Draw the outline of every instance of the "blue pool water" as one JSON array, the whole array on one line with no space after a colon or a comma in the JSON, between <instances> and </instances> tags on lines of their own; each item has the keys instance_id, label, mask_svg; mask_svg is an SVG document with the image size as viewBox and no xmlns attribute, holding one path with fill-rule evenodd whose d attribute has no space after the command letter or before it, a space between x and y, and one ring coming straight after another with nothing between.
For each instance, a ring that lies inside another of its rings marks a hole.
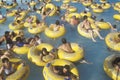
<instances>
[{"instance_id":1,"label":"blue pool water","mask_svg":"<svg viewBox=\"0 0 120 80\"><path fill-rule=\"evenodd\" d=\"M54 40L47 37L46 37L44 33L41 33L40 35L43 41L51 44L56 47L58 47L61 43L61 38L64 37L70 42L75 42L79 44L84 48L85 52L85 59L88 61L94 63L92 64L78 64L76 65L79 71L80 76L80 80L111 80L106 74L103 69L103 63L105 58L110 55L119 52L116 52L108 50L104 41L105 40L101 40L98 38L96 38L97 42L95 43L91 42L93 41L89 39L83 37L78 34L76 26L74 27L73 28L69 23L65 24L66 30L66 34L60 38ZM35 65L27 59L27 55L20 55L20 57L27 61L30 67L30 74L27 80L44 80L42 73L42 71L43 67L39 67ZM100 14L98 14L92 13L97 16L97 20L104 18L106 22L107 21L111 22L113 24L117 24L118 31L120 29L119 24L120 26L120 22L117 22L112 18L113 14L117 13L117 11L114 11L113 8L111 8ZM11 17L7 19L7 20L4 24L0 24L0 36L2 36L6 30L9 30L8 25L12 22L14 18L12 17ZM55 22L55 20L60 19L60 17L56 16L52 17L47 17L47 19L46 21L48 25ZM80 12L84 10L84 6L81 5L83 4L77 3L69 3L72 5L78 8L78 12ZM109 30L101 30L100 32L103 37L104 37L111 31ZM34 35L29 34L27 30L28 29L24 29L26 38L27 37L32 36ZM55 4L59 6L62 4L62 1L60 2L51 1ZM110 3L116 2L119 0L109 0ZM5 10L6 9L0 9L4 14ZM41 18L40 15L36 14L40 19ZM4 44L0 47L5 47ZM96 2L99 2L99 0L96 0ZM22 6L24 8L26 8L26 6ZM31 13L28 15L32 14L34 14L36 13ZM7 0L8 2L12 0ZM20 3L20 0L17 1ZM19 4L20 7L22 4ZM64 12L62 9L62 13Z\"/></svg>"}]
</instances>

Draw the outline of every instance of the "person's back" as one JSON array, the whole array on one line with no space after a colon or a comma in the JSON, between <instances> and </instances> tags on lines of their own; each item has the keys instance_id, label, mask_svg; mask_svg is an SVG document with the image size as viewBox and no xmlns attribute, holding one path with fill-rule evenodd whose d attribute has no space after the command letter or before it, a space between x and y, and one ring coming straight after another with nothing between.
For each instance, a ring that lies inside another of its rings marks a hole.
<instances>
[{"instance_id":1,"label":"person's back","mask_svg":"<svg viewBox=\"0 0 120 80\"><path fill-rule=\"evenodd\" d=\"M61 49L65 51L66 52L71 53L75 52L72 50L72 48L69 42L65 41L67 40L63 38L62 41L63 44L59 46L59 49Z\"/></svg>"}]
</instances>

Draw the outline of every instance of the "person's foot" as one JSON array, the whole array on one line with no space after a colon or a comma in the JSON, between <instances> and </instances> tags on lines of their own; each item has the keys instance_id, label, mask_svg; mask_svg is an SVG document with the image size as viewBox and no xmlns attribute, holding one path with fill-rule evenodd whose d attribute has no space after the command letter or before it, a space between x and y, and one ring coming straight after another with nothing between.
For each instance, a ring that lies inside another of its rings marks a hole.
<instances>
[{"instance_id":1,"label":"person's foot","mask_svg":"<svg viewBox=\"0 0 120 80\"><path fill-rule=\"evenodd\" d=\"M91 40L94 42L96 42L96 40Z\"/></svg>"},{"instance_id":2,"label":"person's foot","mask_svg":"<svg viewBox=\"0 0 120 80\"><path fill-rule=\"evenodd\" d=\"M79 62L81 63L92 64L92 63L85 61L87 60L83 60Z\"/></svg>"},{"instance_id":3,"label":"person's foot","mask_svg":"<svg viewBox=\"0 0 120 80\"><path fill-rule=\"evenodd\" d=\"M104 38L102 37L99 39L104 40Z\"/></svg>"}]
</instances>

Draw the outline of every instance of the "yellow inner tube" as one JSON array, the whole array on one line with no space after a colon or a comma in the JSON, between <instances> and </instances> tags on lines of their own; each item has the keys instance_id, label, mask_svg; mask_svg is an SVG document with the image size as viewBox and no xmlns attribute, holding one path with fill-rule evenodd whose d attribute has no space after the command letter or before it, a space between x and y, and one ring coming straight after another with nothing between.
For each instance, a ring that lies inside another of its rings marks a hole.
<instances>
[{"instance_id":1,"label":"yellow inner tube","mask_svg":"<svg viewBox=\"0 0 120 80\"><path fill-rule=\"evenodd\" d=\"M70 22L70 19L74 16L79 19L81 18L81 15L78 13L70 13L70 15L69 13L67 17L66 15L66 21Z\"/></svg>"},{"instance_id":2,"label":"yellow inner tube","mask_svg":"<svg viewBox=\"0 0 120 80\"><path fill-rule=\"evenodd\" d=\"M52 1L50 0L43 0L47 3L50 3Z\"/></svg>"},{"instance_id":3,"label":"yellow inner tube","mask_svg":"<svg viewBox=\"0 0 120 80\"><path fill-rule=\"evenodd\" d=\"M9 24L9 28L12 30L18 30L24 27L23 23L22 21L19 25L17 22L14 22L14 26L13 23Z\"/></svg>"},{"instance_id":4,"label":"yellow inner tube","mask_svg":"<svg viewBox=\"0 0 120 80\"><path fill-rule=\"evenodd\" d=\"M101 3L106 3L108 1L106 0L100 0Z\"/></svg>"},{"instance_id":5,"label":"yellow inner tube","mask_svg":"<svg viewBox=\"0 0 120 80\"><path fill-rule=\"evenodd\" d=\"M14 16L17 11L18 10L12 10L11 12L7 13L7 16L12 17L10 16Z\"/></svg>"},{"instance_id":6,"label":"yellow inner tube","mask_svg":"<svg viewBox=\"0 0 120 80\"><path fill-rule=\"evenodd\" d=\"M45 43L41 43L41 44L35 47L31 47L28 53L28 59L32 62L36 64L38 66L44 66L46 63L47 61L52 60L49 56L46 56L44 59L46 62L44 62L40 59L40 55L38 54L41 49L42 51L42 48L46 48L48 52L49 51L53 49L53 46L49 44Z\"/></svg>"},{"instance_id":7,"label":"yellow inner tube","mask_svg":"<svg viewBox=\"0 0 120 80\"><path fill-rule=\"evenodd\" d=\"M17 5L17 3L13 3L13 5L5 5L3 6L7 9L10 9L16 7Z\"/></svg>"},{"instance_id":8,"label":"yellow inner tube","mask_svg":"<svg viewBox=\"0 0 120 80\"><path fill-rule=\"evenodd\" d=\"M16 47L12 50L16 53L19 54L27 54L29 50L29 47L25 46L21 47Z\"/></svg>"},{"instance_id":9,"label":"yellow inner tube","mask_svg":"<svg viewBox=\"0 0 120 80\"><path fill-rule=\"evenodd\" d=\"M78 33L83 36L87 38L92 38L90 34L91 33L89 33L84 29L81 27L82 23L82 22L78 25L77 29ZM97 34L95 33L92 34L94 35L92 36L97 37Z\"/></svg>"},{"instance_id":10,"label":"yellow inner tube","mask_svg":"<svg viewBox=\"0 0 120 80\"><path fill-rule=\"evenodd\" d=\"M95 8L93 8L93 12L98 13L102 13L103 11L103 9Z\"/></svg>"},{"instance_id":11,"label":"yellow inner tube","mask_svg":"<svg viewBox=\"0 0 120 80\"><path fill-rule=\"evenodd\" d=\"M60 80L65 80L65 77L57 74L53 72L52 67L53 66L59 66L70 65L70 69L73 74L77 76L77 79L75 80L79 80L79 74L77 69L74 64L66 60L58 59L56 59L52 61L45 65L43 71L43 75L45 79L46 80L50 79L51 80L57 80L55 79ZM49 66L47 65L50 64ZM73 78L72 80L74 80Z\"/></svg>"},{"instance_id":12,"label":"yellow inner tube","mask_svg":"<svg viewBox=\"0 0 120 80\"><path fill-rule=\"evenodd\" d=\"M112 64L112 61L114 61L116 57L120 57L120 54L114 54L109 56L105 59L104 63L104 67L103 65L104 69L104 70L109 77L113 79L111 80L116 80L117 74L117 69L116 71ZM120 73L118 76L118 80L120 80Z\"/></svg>"},{"instance_id":13,"label":"yellow inner tube","mask_svg":"<svg viewBox=\"0 0 120 80\"><path fill-rule=\"evenodd\" d=\"M115 5L113 8L115 9L113 10L120 11L120 5L119 7Z\"/></svg>"},{"instance_id":14,"label":"yellow inner tube","mask_svg":"<svg viewBox=\"0 0 120 80\"><path fill-rule=\"evenodd\" d=\"M113 17L114 19L119 20L120 20L120 14L114 14Z\"/></svg>"},{"instance_id":15,"label":"yellow inner tube","mask_svg":"<svg viewBox=\"0 0 120 80\"><path fill-rule=\"evenodd\" d=\"M41 26L34 25L36 26L34 27L30 27L28 28L28 32L32 34L36 34L40 33L45 30L45 28L48 26L43 23L41 23Z\"/></svg>"},{"instance_id":16,"label":"yellow inner tube","mask_svg":"<svg viewBox=\"0 0 120 80\"><path fill-rule=\"evenodd\" d=\"M51 24L50 27L45 29L45 34L47 37L55 39L56 38L60 37L64 35L66 31L65 32L65 27L64 26L60 26L60 28L56 31L53 30L53 29L56 25L55 24Z\"/></svg>"},{"instance_id":17,"label":"yellow inner tube","mask_svg":"<svg viewBox=\"0 0 120 80\"><path fill-rule=\"evenodd\" d=\"M68 8L68 4L62 4L60 8L63 9L67 9Z\"/></svg>"},{"instance_id":18,"label":"yellow inner tube","mask_svg":"<svg viewBox=\"0 0 120 80\"><path fill-rule=\"evenodd\" d=\"M72 49L76 52L72 53L68 53L61 49L58 50L58 56L60 59L64 59L74 62L81 60L84 56L84 51L82 47L81 47L76 43L71 43L71 45Z\"/></svg>"},{"instance_id":19,"label":"yellow inner tube","mask_svg":"<svg viewBox=\"0 0 120 80\"><path fill-rule=\"evenodd\" d=\"M16 18L16 16L14 20L23 20L29 11L23 11L19 13L20 15L20 17Z\"/></svg>"},{"instance_id":20,"label":"yellow inner tube","mask_svg":"<svg viewBox=\"0 0 120 80\"><path fill-rule=\"evenodd\" d=\"M90 1L85 1L81 3L85 6L89 6L93 3Z\"/></svg>"},{"instance_id":21,"label":"yellow inner tube","mask_svg":"<svg viewBox=\"0 0 120 80\"><path fill-rule=\"evenodd\" d=\"M77 8L73 6L70 6L67 10L70 12L76 12L77 10Z\"/></svg>"},{"instance_id":22,"label":"yellow inner tube","mask_svg":"<svg viewBox=\"0 0 120 80\"><path fill-rule=\"evenodd\" d=\"M37 19L37 16L30 16L27 18L26 19L24 25L24 27L30 27L32 24L32 26L36 26L36 23L35 23ZM30 19L28 18L31 17L33 19L31 23L30 23L26 20Z\"/></svg>"},{"instance_id":23,"label":"yellow inner tube","mask_svg":"<svg viewBox=\"0 0 120 80\"><path fill-rule=\"evenodd\" d=\"M0 20L0 24L6 21L6 17L5 17L1 19Z\"/></svg>"},{"instance_id":24,"label":"yellow inner tube","mask_svg":"<svg viewBox=\"0 0 120 80\"><path fill-rule=\"evenodd\" d=\"M37 4L35 1L31 1L30 4L30 6L33 6Z\"/></svg>"},{"instance_id":25,"label":"yellow inner tube","mask_svg":"<svg viewBox=\"0 0 120 80\"><path fill-rule=\"evenodd\" d=\"M107 9L111 7L112 6L108 3L105 3L105 5L103 4L101 4L101 6L103 9Z\"/></svg>"},{"instance_id":26,"label":"yellow inner tube","mask_svg":"<svg viewBox=\"0 0 120 80\"><path fill-rule=\"evenodd\" d=\"M54 0L57 1L61 1L59 0Z\"/></svg>"},{"instance_id":27,"label":"yellow inner tube","mask_svg":"<svg viewBox=\"0 0 120 80\"><path fill-rule=\"evenodd\" d=\"M97 7L101 5L97 3L95 4L91 4L91 6L89 7L94 8L99 8Z\"/></svg>"},{"instance_id":28,"label":"yellow inner tube","mask_svg":"<svg viewBox=\"0 0 120 80\"><path fill-rule=\"evenodd\" d=\"M22 37L24 34L22 30L14 30L14 34L15 32L16 36L14 36L12 40L15 41L16 41L17 36L18 37Z\"/></svg>"},{"instance_id":29,"label":"yellow inner tube","mask_svg":"<svg viewBox=\"0 0 120 80\"><path fill-rule=\"evenodd\" d=\"M89 12L86 13L82 12L79 14L83 17L86 16L91 17L92 14Z\"/></svg>"},{"instance_id":30,"label":"yellow inner tube","mask_svg":"<svg viewBox=\"0 0 120 80\"><path fill-rule=\"evenodd\" d=\"M79 2L79 0L71 0L71 2L75 3Z\"/></svg>"},{"instance_id":31,"label":"yellow inner tube","mask_svg":"<svg viewBox=\"0 0 120 80\"><path fill-rule=\"evenodd\" d=\"M16 65L17 70L13 73L11 75L7 76L5 80L26 80L29 74L30 70L29 66L26 64L23 66L22 62L21 65L20 63L17 67ZM20 62L21 60L22 59L13 58L9 60L11 61L9 62L14 62L12 63L16 62ZM15 65L12 66L15 67Z\"/></svg>"},{"instance_id":32,"label":"yellow inner tube","mask_svg":"<svg viewBox=\"0 0 120 80\"><path fill-rule=\"evenodd\" d=\"M120 6L120 2L116 2L115 4L116 6Z\"/></svg>"},{"instance_id":33,"label":"yellow inner tube","mask_svg":"<svg viewBox=\"0 0 120 80\"><path fill-rule=\"evenodd\" d=\"M53 4L49 3L45 5L45 9L47 10L48 9L52 10L50 14L48 15L51 16L55 15L57 7L56 9L56 6ZM43 12L43 11L42 10L42 12Z\"/></svg>"},{"instance_id":34,"label":"yellow inner tube","mask_svg":"<svg viewBox=\"0 0 120 80\"><path fill-rule=\"evenodd\" d=\"M113 50L118 51L120 51L120 43L116 43L114 39L114 38L117 39L118 38L118 34L120 33L110 33L106 36L105 41L107 46Z\"/></svg>"},{"instance_id":35,"label":"yellow inner tube","mask_svg":"<svg viewBox=\"0 0 120 80\"><path fill-rule=\"evenodd\" d=\"M63 0L62 2L66 4L70 2L70 0Z\"/></svg>"},{"instance_id":36,"label":"yellow inner tube","mask_svg":"<svg viewBox=\"0 0 120 80\"><path fill-rule=\"evenodd\" d=\"M101 29L110 29L111 27L111 25L109 23L105 22L96 22L96 25Z\"/></svg>"}]
</instances>

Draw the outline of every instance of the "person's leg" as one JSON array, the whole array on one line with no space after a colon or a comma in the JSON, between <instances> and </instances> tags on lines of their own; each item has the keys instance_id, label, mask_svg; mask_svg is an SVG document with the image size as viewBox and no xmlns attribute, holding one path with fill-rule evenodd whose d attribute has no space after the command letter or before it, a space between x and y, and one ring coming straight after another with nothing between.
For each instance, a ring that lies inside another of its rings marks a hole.
<instances>
[{"instance_id":1,"label":"person's leg","mask_svg":"<svg viewBox=\"0 0 120 80\"><path fill-rule=\"evenodd\" d=\"M93 42L96 42L95 38L94 40L93 31L92 30L88 30L89 33L91 37Z\"/></svg>"},{"instance_id":2,"label":"person's leg","mask_svg":"<svg viewBox=\"0 0 120 80\"><path fill-rule=\"evenodd\" d=\"M104 39L100 34L98 30L94 29L93 31L96 33L101 40L105 40Z\"/></svg>"},{"instance_id":3,"label":"person's leg","mask_svg":"<svg viewBox=\"0 0 120 80\"><path fill-rule=\"evenodd\" d=\"M90 64L94 64L93 63L86 61L84 57L83 58L83 59L78 62L81 63Z\"/></svg>"}]
</instances>

